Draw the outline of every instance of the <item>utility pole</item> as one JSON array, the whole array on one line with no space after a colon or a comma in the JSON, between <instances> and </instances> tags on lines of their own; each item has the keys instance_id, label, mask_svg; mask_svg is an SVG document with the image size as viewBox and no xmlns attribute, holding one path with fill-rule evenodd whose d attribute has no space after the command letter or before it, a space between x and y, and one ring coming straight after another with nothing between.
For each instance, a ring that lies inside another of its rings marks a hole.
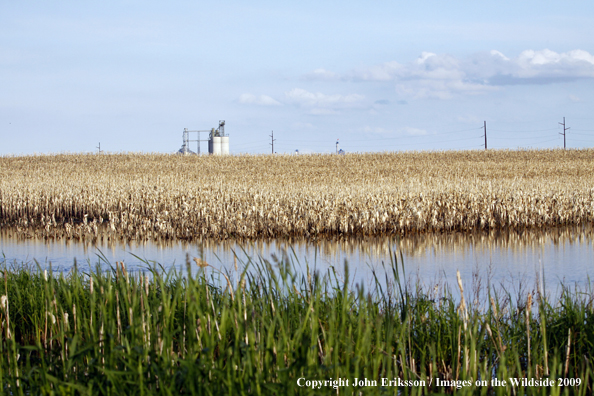
<instances>
[{"instance_id":1,"label":"utility pole","mask_svg":"<svg viewBox=\"0 0 594 396\"><path fill-rule=\"evenodd\" d=\"M570 129L571 128L566 128L565 123L565 117L563 117L563 123L558 123L563 126L563 133L560 133L560 135L563 135L564 139L564 149L566 149L566 131Z\"/></svg>"},{"instance_id":2,"label":"utility pole","mask_svg":"<svg viewBox=\"0 0 594 396\"><path fill-rule=\"evenodd\" d=\"M486 151L487 149L487 136L486 121L484 121L484 136L485 140L484 147Z\"/></svg>"},{"instance_id":3,"label":"utility pole","mask_svg":"<svg viewBox=\"0 0 594 396\"><path fill-rule=\"evenodd\" d=\"M272 154L274 154L274 141L277 139L274 139L273 134L273 130L271 135L268 135L271 137L271 141L270 145L272 146Z\"/></svg>"},{"instance_id":4,"label":"utility pole","mask_svg":"<svg viewBox=\"0 0 594 396\"><path fill-rule=\"evenodd\" d=\"M98 154L101 154L102 150L101 152L100 143L99 141L99 145L96 147L98 150Z\"/></svg>"}]
</instances>

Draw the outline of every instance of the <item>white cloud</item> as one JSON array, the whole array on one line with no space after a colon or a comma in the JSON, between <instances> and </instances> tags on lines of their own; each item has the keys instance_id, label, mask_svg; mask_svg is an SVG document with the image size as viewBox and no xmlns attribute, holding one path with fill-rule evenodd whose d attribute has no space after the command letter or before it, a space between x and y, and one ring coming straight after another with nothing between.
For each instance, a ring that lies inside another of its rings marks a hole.
<instances>
[{"instance_id":1,"label":"white cloud","mask_svg":"<svg viewBox=\"0 0 594 396\"><path fill-rule=\"evenodd\" d=\"M342 95L338 94L329 95L317 92L315 93L299 88L295 88L285 94L287 101L301 107L309 108L311 113L320 115L329 114L337 114L340 109L357 107L361 107L365 98L363 95L355 94Z\"/></svg>"},{"instance_id":2,"label":"white cloud","mask_svg":"<svg viewBox=\"0 0 594 396\"><path fill-rule=\"evenodd\" d=\"M416 60L403 64L393 61L353 71L338 79L363 81L394 82L396 90L400 95L417 99L422 98L449 99L461 95L477 95L500 89L501 86L516 84L544 84L560 82L582 78L594 78L594 55L579 49L563 53L559 53L545 49L540 51L526 50L512 59L497 50L475 54L467 58L458 58L450 55L423 52ZM326 74L331 72L324 70Z\"/></svg>"},{"instance_id":3,"label":"white cloud","mask_svg":"<svg viewBox=\"0 0 594 396\"><path fill-rule=\"evenodd\" d=\"M458 79L429 79L420 79L405 81L396 84L396 92L403 96L410 97L416 99L450 99L456 96L463 95L476 95L491 91L497 90L497 88L483 84L469 82Z\"/></svg>"},{"instance_id":4,"label":"white cloud","mask_svg":"<svg viewBox=\"0 0 594 396\"><path fill-rule=\"evenodd\" d=\"M490 55L494 57L498 57L506 61L507 61L511 60L505 56L505 55L500 52L496 50L491 50L490 53Z\"/></svg>"},{"instance_id":5,"label":"white cloud","mask_svg":"<svg viewBox=\"0 0 594 396\"><path fill-rule=\"evenodd\" d=\"M337 110L328 108L312 108L309 112L314 115L336 115L341 113Z\"/></svg>"},{"instance_id":6,"label":"white cloud","mask_svg":"<svg viewBox=\"0 0 594 396\"><path fill-rule=\"evenodd\" d=\"M269 96L265 95L256 96L256 95L245 93L240 96L239 101L242 104L248 104L266 106L278 106L282 104Z\"/></svg>"},{"instance_id":7,"label":"white cloud","mask_svg":"<svg viewBox=\"0 0 594 396\"><path fill-rule=\"evenodd\" d=\"M310 80L328 80L326 81L336 80L340 78L340 76L336 73L320 68L315 70L311 73L305 75L305 79Z\"/></svg>"},{"instance_id":8,"label":"white cloud","mask_svg":"<svg viewBox=\"0 0 594 396\"><path fill-rule=\"evenodd\" d=\"M469 79L465 72L461 61L449 55L439 55L425 51L416 60L405 65L395 62L389 62L362 70L356 71L351 74L351 78L355 80L380 81L395 81L396 92L403 96L418 99L425 98L448 99L461 94L478 94L495 89L484 84L475 82Z\"/></svg>"},{"instance_id":9,"label":"white cloud","mask_svg":"<svg viewBox=\"0 0 594 396\"><path fill-rule=\"evenodd\" d=\"M388 81L392 80L397 77L403 72L404 72L405 66L402 65L395 61L391 61L393 62L388 62L361 70L354 71L348 76L353 79L357 79L369 81Z\"/></svg>"},{"instance_id":10,"label":"white cloud","mask_svg":"<svg viewBox=\"0 0 594 396\"><path fill-rule=\"evenodd\" d=\"M278 106L289 103L307 109L311 114L322 115L326 115L339 114L342 109L362 108L364 105L365 96L357 94L348 94L344 95L338 94L333 94L329 95L318 92L314 93L300 88L295 88L285 93L285 99L282 103L266 95L257 96L246 92L239 97L239 103L251 105L270 106Z\"/></svg>"},{"instance_id":11,"label":"white cloud","mask_svg":"<svg viewBox=\"0 0 594 396\"><path fill-rule=\"evenodd\" d=\"M512 74L514 77L523 78L546 77L544 78L567 78L594 77L594 56L583 50L575 50L564 53L558 53L546 49L541 51L526 50L522 52L516 60L517 69Z\"/></svg>"}]
</instances>

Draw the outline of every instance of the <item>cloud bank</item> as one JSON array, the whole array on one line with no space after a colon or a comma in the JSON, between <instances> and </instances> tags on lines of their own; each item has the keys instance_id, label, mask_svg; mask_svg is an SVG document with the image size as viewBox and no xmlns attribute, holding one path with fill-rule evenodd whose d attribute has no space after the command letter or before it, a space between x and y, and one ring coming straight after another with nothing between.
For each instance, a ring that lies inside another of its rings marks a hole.
<instances>
[{"instance_id":1,"label":"cloud bank","mask_svg":"<svg viewBox=\"0 0 594 396\"><path fill-rule=\"evenodd\" d=\"M396 91L401 95L417 99L431 98L447 99L462 95L477 95L500 89L506 85L529 84L549 84L587 78L594 78L594 55L579 49L563 53L559 53L545 49L540 51L526 50L513 59L496 50L485 53L479 53L463 59L446 54L439 54L424 52L415 60L405 64L393 61L350 72L340 76L330 71L319 69L307 75L308 79L328 80L394 82Z\"/></svg>"},{"instance_id":2,"label":"cloud bank","mask_svg":"<svg viewBox=\"0 0 594 396\"><path fill-rule=\"evenodd\" d=\"M354 94L343 95L337 94L329 95L321 93L313 93L300 88L295 88L285 94L288 101L299 106L312 107L329 107L336 106L345 107L357 105L364 99L364 95Z\"/></svg>"},{"instance_id":3,"label":"cloud bank","mask_svg":"<svg viewBox=\"0 0 594 396\"><path fill-rule=\"evenodd\" d=\"M545 49L540 51L525 50L516 57L511 58L496 50L474 54L465 58L460 58L447 54L424 52L416 59L408 63L388 62L349 72L342 75L325 69L317 69L305 76L304 85L307 81L352 82L375 82L393 84L395 91L403 99L434 99L445 100L462 96L480 95L503 89L507 85L549 84L594 78L594 55L579 49L563 53L559 53ZM379 106L391 104L387 99L367 100L365 96L357 93L339 94L330 94L309 91L303 88L293 88L281 97L274 98L270 96L245 93L239 97L239 103L247 105L270 106L292 105L314 115L333 115L356 109L369 109L373 112ZM573 102L579 102L580 98L570 95L569 100ZM399 100L394 103L407 104L407 100Z\"/></svg>"}]
</instances>

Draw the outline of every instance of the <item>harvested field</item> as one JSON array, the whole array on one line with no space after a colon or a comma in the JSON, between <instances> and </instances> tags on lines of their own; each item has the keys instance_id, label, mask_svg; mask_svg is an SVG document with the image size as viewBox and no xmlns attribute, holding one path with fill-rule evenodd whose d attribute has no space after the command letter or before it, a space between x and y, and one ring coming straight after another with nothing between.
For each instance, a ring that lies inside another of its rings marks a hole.
<instances>
[{"instance_id":1,"label":"harvested field","mask_svg":"<svg viewBox=\"0 0 594 396\"><path fill-rule=\"evenodd\" d=\"M14 156L0 158L0 225L24 236L35 234L49 238L158 239L297 237L319 237L341 235L369 235L535 228L566 225L578 225L594 222L594 150L585 150L417 152L376 154L273 156L269 155L220 157L143 154Z\"/></svg>"}]
</instances>

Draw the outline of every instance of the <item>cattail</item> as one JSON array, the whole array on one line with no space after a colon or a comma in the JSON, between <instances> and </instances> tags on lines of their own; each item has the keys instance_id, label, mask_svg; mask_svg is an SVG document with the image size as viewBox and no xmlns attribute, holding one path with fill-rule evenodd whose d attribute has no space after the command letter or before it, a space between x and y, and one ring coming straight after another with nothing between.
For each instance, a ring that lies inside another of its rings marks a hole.
<instances>
[{"instance_id":1,"label":"cattail","mask_svg":"<svg viewBox=\"0 0 594 396\"><path fill-rule=\"evenodd\" d=\"M460 291L461 298L460 300L460 304L458 308L458 310L460 313L463 319L464 327L465 331L467 328L467 322L468 316L467 309L464 296L464 291L460 273L458 269L457 271L457 280Z\"/></svg>"},{"instance_id":2,"label":"cattail","mask_svg":"<svg viewBox=\"0 0 594 396\"><path fill-rule=\"evenodd\" d=\"M128 273L125 266L124 261L120 262L121 269L123 274L126 279L126 283L129 284L129 280Z\"/></svg>"},{"instance_id":3,"label":"cattail","mask_svg":"<svg viewBox=\"0 0 594 396\"><path fill-rule=\"evenodd\" d=\"M11 340L12 336L10 326L9 304L8 296L4 295L3 294L0 298L0 305L5 314L6 318L6 338Z\"/></svg>"},{"instance_id":4,"label":"cattail","mask_svg":"<svg viewBox=\"0 0 594 396\"><path fill-rule=\"evenodd\" d=\"M490 301L493 313L496 319L498 318L498 312L496 304L492 296L490 299Z\"/></svg>"},{"instance_id":5,"label":"cattail","mask_svg":"<svg viewBox=\"0 0 594 396\"><path fill-rule=\"evenodd\" d=\"M76 311L76 304L73 304L73 311L74 327L74 331L76 334L77 328Z\"/></svg>"}]
</instances>

